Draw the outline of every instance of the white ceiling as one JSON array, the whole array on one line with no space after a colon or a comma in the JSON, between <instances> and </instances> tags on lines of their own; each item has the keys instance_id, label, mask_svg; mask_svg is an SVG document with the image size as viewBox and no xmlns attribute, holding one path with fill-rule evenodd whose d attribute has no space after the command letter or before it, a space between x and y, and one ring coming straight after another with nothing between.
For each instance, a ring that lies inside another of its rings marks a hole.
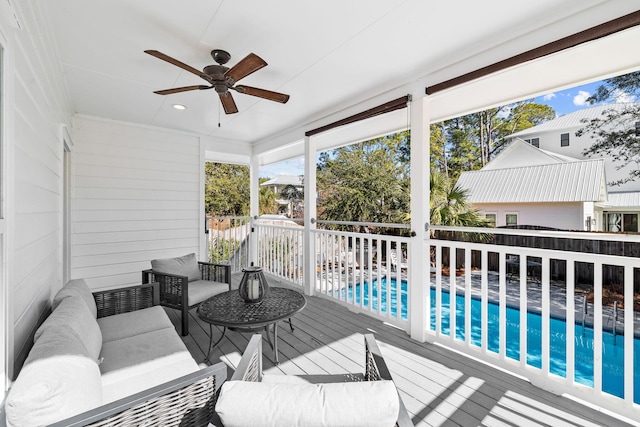
<instances>
[{"instance_id":1,"label":"white ceiling","mask_svg":"<svg viewBox=\"0 0 640 427\"><path fill-rule=\"evenodd\" d=\"M44 22L43 37L51 37L55 57L59 58L75 113L186 131L219 139L231 140L254 144L294 128L313 127L326 116L408 83L434 84L498 61L637 10L637 0L545 0L525 1L503 0L457 0L437 1L415 0L335 0L313 1L289 0L37 0L36 7ZM153 94L154 90L202 84L203 79L142 52L147 49L157 50L199 69L214 62L208 53L216 47L231 52L230 67L252 51L270 64L244 79L240 83L290 94L290 101L284 105L233 92L240 113L225 116L214 91L194 91L164 96ZM189 108L181 112L172 108L176 102Z\"/></svg>"}]
</instances>

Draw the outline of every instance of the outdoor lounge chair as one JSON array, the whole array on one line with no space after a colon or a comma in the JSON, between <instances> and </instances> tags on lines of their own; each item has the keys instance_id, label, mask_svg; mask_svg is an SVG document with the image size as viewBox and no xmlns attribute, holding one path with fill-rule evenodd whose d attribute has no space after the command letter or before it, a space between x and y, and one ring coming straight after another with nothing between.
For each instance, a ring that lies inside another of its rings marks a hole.
<instances>
[{"instance_id":1,"label":"outdoor lounge chair","mask_svg":"<svg viewBox=\"0 0 640 427\"><path fill-rule=\"evenodd\" d=\"M198 262L194 254L189 254L181 257L151 260L152 269L142 271L142 284L158 282L160 286L160 305L181 310L182 336L187 336L189 332L189 310L195 307L205 300L220 293L231 290L231 269L229 265Z\"/></svg>"},{"instance_id":2,"label":"outdoor lounge chair","mask_svg":"<svg viewBox=\"0 0 640 427\"><path fill-rule=\"evenodd\" d=\"M402 272L402 270L406 271L408 268L407 260L403 258L399 263L398 258L397 252L394 248L390 252L390 260L392 271L398 271L398 266Z\"/></svg>"},{"instance_id":3,"label":"outdoor lounge chair","mask_svg":"<svg viewBox=\"0 0 640 427\"><path fill-rule=\"evenodd\" d=\"M291 425L292 419L297 424L305 424L312 415L313 425L322 425L319 420L323 420L328 425L380 425L380 418L390 419L389 426L408 427L414 425L394 384L384 359L372 334L365 334L365 372L333 375L263 375L262 366L262 335L256 334L251 338L234 374L229 382L223 384L216 405L216 413L213 418L214 425L224 427L223 420L232 418L234 425L249 425L259 419L261 425ZM309 389L316 389L326 387L323 392L318 393L321 399L311 400L317 394L309 393ZM337 421L337 418L344 415L348 418L347 422ZM350 385L361 386L358 390L350 389ZM340 409L348 408L345 412ZM354 424L354 419L359 421Z\"/></svg>"}]
</instances>

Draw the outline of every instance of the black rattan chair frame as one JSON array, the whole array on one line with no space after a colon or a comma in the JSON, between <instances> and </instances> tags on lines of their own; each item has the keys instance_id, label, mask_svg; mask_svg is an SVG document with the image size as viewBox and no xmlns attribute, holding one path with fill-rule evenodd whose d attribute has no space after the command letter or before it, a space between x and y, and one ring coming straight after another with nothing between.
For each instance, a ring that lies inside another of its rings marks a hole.
<instances>
[{"instance_id":1,"label":"black rattan chair frame","mask_svg":"<svg viewBox=\"0 0 640 427\"><path fill-rule=\"evenodd\" d=\"M159 297L160 305L180 310L181 314L181 335L186 337L189 333L189 310L199 305L200 301L190 306L188 305L189 283L187 276L176 275L157 272L151 269L142 271L142 284L154 282L159 282ZM214 281L228 284L229 290L231 290L231 269L230 265L224 264L216 264L205 262L198 262L202 280Z\"/></svg>"}]
</instances>

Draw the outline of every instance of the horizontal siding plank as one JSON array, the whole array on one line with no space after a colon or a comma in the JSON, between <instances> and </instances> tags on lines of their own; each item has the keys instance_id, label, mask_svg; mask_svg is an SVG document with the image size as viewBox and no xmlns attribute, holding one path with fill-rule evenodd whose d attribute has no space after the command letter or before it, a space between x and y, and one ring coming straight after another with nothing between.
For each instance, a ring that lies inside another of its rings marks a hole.
<instances>
[{"instance_id":1,"label":"horizontal siding plank","mask_svg":"<svg viewBox=\"0 0 640 427\"><path fill-rule=\"evenodd\" d=\"M158 184L155 180L133 179L127 179L123 177L111 177L79 175L75 177L74 186L76 190L82 188L104 188L119 189L158 190ZM162 189L170 191L193 191L195 181L184 182L186 181L172 181L162 180Z\"/></svg>"},{"instance_id":2,"label":"horizontal siding plank","mask_svg":"<svg viewBox=\"0 0 640 427\"><path fill-rule=\"evenodd\" d=\"M196 183L200 181L200 172L196 169L185 169L178 171L168 171L160 169L146 169L138 167L126 168L115 168L98 165L91 165L75 164L75 176L103 177L108 178L118 176L125 179L148 180L156 183L157 188L162 188L162 184L168 181L172 181Z\"/></svg>"},{"instance_id":3,"label":"horizontal siding plank","mask_svg":"<svg viewBox=\"0 0 640 427\"><path fill-rule=\"evenodd\" d=\"M156 221L120 221L108 222L108 221L80 223L74 223L73 228L74 234L81 233L105 233L129 231L141 231L156 230L159 238L162 238L164 230L185 230L185 232L198 228L201 222L193 220L170 220L168 221L158 220Z\"/></svg>"},{"instance_id":4,"label":"horizontal siding plank","mask_svg":"<svg viewBox=\"0 0 640 427\"><path fill-rule=\"evenodd\" d=\"M195 210L199 211L199 204L198 200L146 200L120 199L106 200L104 199L76 199L73 204L75 210L84 210L88 211L99 210L143 210L154 209L163 210L167 209L172 210Z\"/></svg>"},{"instance_id":5,"label":"horizontal siding plank","mask_svg":"<svg viewBox=\"0 0 640 427\"><path fill-rule=\"evenodd\" d=\"M73 239L74 248L83 245L113 243L142 242L153 241L167 241L175 239L190 238L199 238L200 234L198 230L192 228L190 229L164 229L161 234L156 230L137 230L129 231L92 233L74 234Z\"/></svg>"}]
</instances>

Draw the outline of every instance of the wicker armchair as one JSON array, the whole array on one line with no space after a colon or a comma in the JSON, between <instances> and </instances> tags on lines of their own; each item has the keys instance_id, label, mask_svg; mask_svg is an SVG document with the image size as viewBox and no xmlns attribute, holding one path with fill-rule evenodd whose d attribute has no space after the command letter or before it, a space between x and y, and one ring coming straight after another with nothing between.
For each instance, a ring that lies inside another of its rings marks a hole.
<instances>
[{"instance_id":1,"label":"wicker armchair","mask_svg":"<svg viewBox=\"0 0 640 427\"><path fill-rule=\"evenodd\" d=\"M159 282L159 297L160 305L180 310L181 314L182 329L181 334L185 337L189 332L189 310L195 307L208 298L222 291L217 288L211 288L211 292L207 293L200 293L200 298L191 298L191 305L189 302L189 282L187 276L163 273L149 269L142 271L142 283ZM197 262L201 273L201 280L206 281L228 284L228 289L224 288L224 290L231 290L231 265L215 264L204 262Z\"/></svg>"},{"instance_id":2,"label":"wicker armchair","mask_svg":"<svg viewBox=\"0 0 640 427\"><path fill-rule=\"evenodd\" d=\"M306 375L300 376L307 382L316 384L341 382L362 381L393 380L373 334L365 334L365 372L333 375ZM261 382L263 377L262 366L262 337L259 333L251 338L234 374L230 381L250 381ZM399 412L396 427L410 427L414 426L399 394ZM224 427L219 417L215 413L211 423L218 427Z\"/></svg>"},{"instance_id":3,"label":"wicker armchair","mask_svg":"<svg viewBox=\"0 0 640 427\"><path fill-rule=\"evenodd\" d=\"M227 378L227 366L223 363L218 363L174 380L61 421L52 425L56 427L79 426L117 426L134 425L157 426L208 426L214 413L215 397L221 385ZM97 305L98 318L151 307L159 303L159 283L150 283L141 285L92 293Z\"/></svg>"}]
</instances>

